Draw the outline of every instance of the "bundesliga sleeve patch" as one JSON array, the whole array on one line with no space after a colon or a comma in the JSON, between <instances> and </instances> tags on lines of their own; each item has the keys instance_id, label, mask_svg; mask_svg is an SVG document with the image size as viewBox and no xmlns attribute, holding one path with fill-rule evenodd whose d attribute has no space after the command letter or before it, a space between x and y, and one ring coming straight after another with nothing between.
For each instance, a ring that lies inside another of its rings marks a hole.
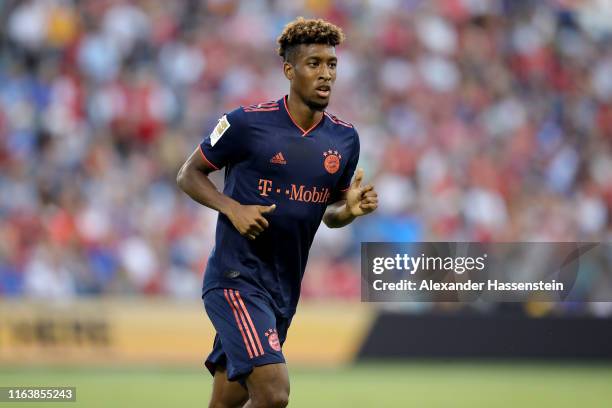
<instances>
[{"instance_id":1,"label":"bundesliga sleeve patch","mask_svg":"<svg viewBox=\"0 0 612 408\"><path fill-rule=\"evenodd\" d=\"M227 118L227 115L224 115L224 116L220 118L217 125L214 129L210 135L210 139L211 147L215 145L224 133L229 129L230 125L230 124Z\"/></svg>"}]
</instances>

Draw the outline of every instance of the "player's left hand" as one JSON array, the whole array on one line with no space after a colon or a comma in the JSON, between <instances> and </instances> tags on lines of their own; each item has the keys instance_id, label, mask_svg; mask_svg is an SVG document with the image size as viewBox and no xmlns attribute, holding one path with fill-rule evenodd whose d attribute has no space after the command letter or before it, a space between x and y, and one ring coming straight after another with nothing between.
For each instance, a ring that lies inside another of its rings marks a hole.
<instances>
[{"instance_id":1,"label":"player's left hand","mask_svg":"<svg viewBox=\"0 0 612 408\"><path fill-rule=\"evenodd\" d=\"M369 184L361 187L364 175L364 169L358 169L346 195L346 206L351 215L356 217L368 214L376 210L378 203L378 197L373 185Z\"/></svg>"}]
</instances>

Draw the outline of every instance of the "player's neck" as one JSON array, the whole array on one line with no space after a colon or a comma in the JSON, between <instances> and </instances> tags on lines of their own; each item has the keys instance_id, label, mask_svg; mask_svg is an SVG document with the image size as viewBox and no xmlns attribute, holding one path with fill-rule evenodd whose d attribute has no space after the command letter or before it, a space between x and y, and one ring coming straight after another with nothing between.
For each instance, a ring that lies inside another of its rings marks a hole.
<instances>
[{"instance_id":1,"label":"player's neck","mask_svg":"<svg viewBox=\"0 0 612 408\"><path fill-rule=\"evenodd\" d=\"M324 112L320 111L313 110L309 107L302 101L296 96L292 96L291 92L287 98L287 108L291 116L296 123L303 129L310 129L314 125L320 121Z\"/></svg>"}]
</instances>

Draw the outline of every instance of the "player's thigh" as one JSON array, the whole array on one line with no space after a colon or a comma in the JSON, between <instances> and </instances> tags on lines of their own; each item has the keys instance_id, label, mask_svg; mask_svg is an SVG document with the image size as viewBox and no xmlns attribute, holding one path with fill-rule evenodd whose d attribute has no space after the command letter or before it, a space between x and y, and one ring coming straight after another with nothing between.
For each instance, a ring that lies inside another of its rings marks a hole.
<instances>
[{"instance_id":1,"label":"player's thigh","mask_svg":"<svg viewBox=\"0 0 612 408\"><path fill-rule=\"evenodd\" d=\"M229 381L227 378L227 370L223 367L218 367L215 372L213 383L213 389L211 398L209 408L240 408L246 403L249 397L248 391L239 383L235 381Z\"/></svg>"},{"instance_id":2,"label":"player's thigh","mask_svg":"<svg viewBox=\"0 0 612 408\"><path fill-rule=\"evenodd\" d=\"M288 372L286 364L281 363L271 364L255 367L253 371L248 377L246 381L251 405L246 405L246 407L252 406L283 407L287 405L290 391L290 385Z\"/></svg>"}]
</instances>

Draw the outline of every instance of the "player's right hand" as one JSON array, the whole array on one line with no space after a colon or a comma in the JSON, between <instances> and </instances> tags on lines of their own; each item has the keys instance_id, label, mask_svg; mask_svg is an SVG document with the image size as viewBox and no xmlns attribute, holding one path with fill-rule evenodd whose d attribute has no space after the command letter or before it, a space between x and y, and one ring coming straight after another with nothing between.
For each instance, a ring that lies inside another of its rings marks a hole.
<instances>
[{"instance_id":1,"label":"player's right hand","mask_svg":"<svg viewBox=\"0 0 612 408\"><path fill-rule=\"evenodd\" d=\"M232 211L228 213L228 217L234 226L239 232L243 236L251 240L256 239L259 234L265 230L269 225L269 224L264 215L273 212L277 208L275 204L269 206L253 205L239 205Z\"/></svg>"}]
</instances>

